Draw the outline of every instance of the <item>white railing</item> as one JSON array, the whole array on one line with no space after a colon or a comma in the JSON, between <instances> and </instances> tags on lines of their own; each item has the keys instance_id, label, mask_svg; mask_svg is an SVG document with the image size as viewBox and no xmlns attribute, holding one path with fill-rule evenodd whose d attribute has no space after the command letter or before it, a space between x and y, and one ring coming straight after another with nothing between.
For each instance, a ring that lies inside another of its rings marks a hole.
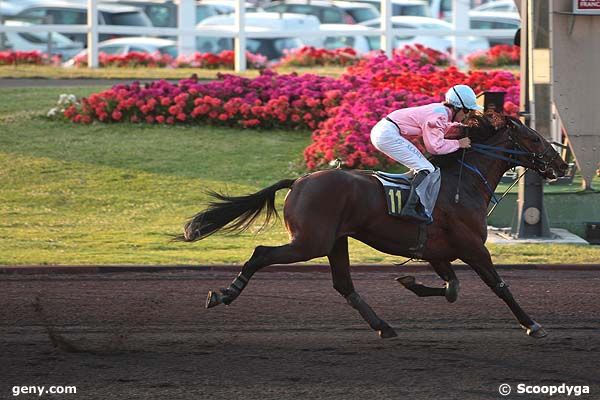
<instances>
[{"instance_id":1,"label":"white railing","mask_svg":"<svg viewBox=\"0 0 600 400\"><path fill-rule=\"evenodd\" d=\"M246 38L275 38L279 37L320 38L339 36L380 36L382 49L390 57L392 50L392 37L397 36L415 36L454 37L454 55L457 47L456 41L462 38L471 36L506 39L514 37L515 31L511 29L456 29L457 23L455 18L455 29L451 31L445 31L433 29L393 29L385 16L389 7L389 0L382 0L382 16L383 28L366 30L312 31L293 30L260 32L245 32L243 18L236 19L238 30L228 31L217 28L212 29L208 26L197 29L188 18L185 24L179 24L178 28L145 27L131 26L99 25L97 15L97 0L88 0L88 25L78 25L44 24L37 25L16 26L0 24L0 32L42 32L81 33L87 34L88 50L88 67L93 68L98 68L98 34L165 36L176 36L179 41L180 54L190 53L190 46L189 41L184 44L185 38L204 37L227 37L235 39L235 71L244 71L246 67L245 51L238 51L246 47L239 44L245 44ZM455 15L460 15L460 7L465 5L463 1L453 0L455 4ZM195 0L179 0L179 7L184 7L190 3L195 7ZM241 4L243 0L237 0L238 6L237 11L242 10ZM244 10L237 15L243 16ZM467 9L463 16L469 14ZM182 19L181 12L178 20Z\"/></svg>"}]
</instances>

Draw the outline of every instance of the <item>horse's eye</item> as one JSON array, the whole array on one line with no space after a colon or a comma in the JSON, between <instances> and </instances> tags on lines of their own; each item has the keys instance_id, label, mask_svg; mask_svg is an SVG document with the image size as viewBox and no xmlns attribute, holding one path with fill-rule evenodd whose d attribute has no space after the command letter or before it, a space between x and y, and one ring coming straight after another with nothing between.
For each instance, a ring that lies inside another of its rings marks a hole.
<instances>
[{"instance_id":1,"label":"horse's eye","mask_svg":"<svg viewBox=\"0 0 600 400\"><path fill-rule=\"evenodd\" d=\"M534 140L535 143L537 143L541 142L541 139L539 137L535 137Z\"/></svg>"}]
</instances>

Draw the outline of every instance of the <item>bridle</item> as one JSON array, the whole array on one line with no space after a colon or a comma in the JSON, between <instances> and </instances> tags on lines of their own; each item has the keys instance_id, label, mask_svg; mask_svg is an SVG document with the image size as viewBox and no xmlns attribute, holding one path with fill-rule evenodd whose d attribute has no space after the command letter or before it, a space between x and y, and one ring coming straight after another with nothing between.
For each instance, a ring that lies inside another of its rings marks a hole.
<instances>
[{"instance_id":1,"label":"bridle","mask_svg":"<svg viewBox=\"0 0 600 400\"><path fill-rule=\"evenodd\" d=\"M508 126L504 126L508 131L508 136L501 141L491 145L479 143L475 143L471 145L471 150L489 157L502 160L509 162L512 166L520 166L525 168L534 170L540 174L545 172L549 169L551 164L560 156L554 149L551 143L548 143L542 152L533 152L524 148L516 139L513 130ZM530 132L536 135L538 141L546 141L538 132L531 130ZM510 148L500 147L506 140L510 141ZM509 120L515 127L522 128L516 122ZM549 152L554 151L554 154L548 159L546 159Z\"/></svg>"},{"instance_id":2,"label":"bridle","mask_svg":"<svg viewBox=\"0 0 600 400\"><path fill-rule=\"evenodd\" d=\"M513 166L520 166L526 169L519 177L505 192L498 200L494 191L485 177L477 167L464 161L465 152L463 148L463 158L457 160L461 166L455 199L455 203L459 202L460 179L462 175L463 166L477 175L485 185L490 193L492 202L495 204L488 214L488 218L499 203L519 180L524 176L526 171L530 169L534 170L540 174L546 172L559 155L556 151L554 155L548 160L545 159L549 151L554 151L552 144L548 143L545 149L541 152L533 152L526 149L518 142L514 135L513 129L508 124L503 127L508 130L508 135L495 143L491 144L473 143L470 150L490 158L502 160L507 162ZM534 133L540 141L545 141L541 135L533 130L529 131ZM512 125L520 129L522 127L512 120L509 120ZM506 143L507 141L511 142L509 148L499 146Z\"/></svg>"}]
</instances>

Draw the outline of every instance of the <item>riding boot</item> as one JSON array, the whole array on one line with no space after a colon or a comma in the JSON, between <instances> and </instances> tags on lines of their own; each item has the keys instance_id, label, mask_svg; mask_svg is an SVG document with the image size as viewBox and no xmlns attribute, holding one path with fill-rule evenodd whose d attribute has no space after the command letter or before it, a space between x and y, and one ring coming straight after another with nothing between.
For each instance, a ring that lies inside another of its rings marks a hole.
<instances>
[{"instance_id":1,"label":"riding boot","mask_svg":"<svg viewBox=\"0 0 600 400\"><path fill-rule=\"evenodd\" d=\"M431 220L423 213L423 208L420 201L419 196L416 191L417 188L427 176L430 172L427 170L420 170L414 177L411 184L411 187L408 199L400 214L401 216L408 217L412 218L420 222L428 222Z\"/></svg>"}]
</instances>

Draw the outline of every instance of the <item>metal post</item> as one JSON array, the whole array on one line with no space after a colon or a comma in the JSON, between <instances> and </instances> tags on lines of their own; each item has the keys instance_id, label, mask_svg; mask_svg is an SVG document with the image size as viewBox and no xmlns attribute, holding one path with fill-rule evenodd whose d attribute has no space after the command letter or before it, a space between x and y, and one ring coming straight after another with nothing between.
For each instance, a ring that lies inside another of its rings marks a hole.
<instances>
[{"instance_id":1,"label":"metal post","mask_svg":"<svg viewBox=\"0 0 600 400\"><path fill-rule=\"evenodd\" d=\"M246 45L245 22L245 0L235 0L235 31L238 33L234 40L235 62L235 72L241 72L246 71L247 67L246 58Z\"/></svg>"},{"instance_id":2,"label":"metal post","mask_svg":"<svg viewBox=\"0 0 600 400\"><path fill-rule=\"evenodd\" d=\"M48 31L47 36L47 54L50 61L52 58L52 54L53 50L52 45L52 38L53 36L51 31ZM45 18L47 18L46 23L49 24L53 24L54 20L53 15L50 15Z\"/></svg>"},{"instance_id":3,"label":"metal post","mask_svg":"<svg viewBox=\"0 0 600 400\"><path fill-rule=\"evenodd\" d=\"M381 14L380 16L381 20L380 24L383 33L382 33L380 41L381 50L383 50L388 58L392 57L394 37L392 33L392 22L391 20L393 15L392 13L391 0L381 0Z\"/></svg>"},{"instance_id":4,"label":"metal post","mask_svg":"<svg viewBox=\"0 0 600 400\"><path fill-rule=\"evenodd\" d=\"M549 63L544 68L544 51L536 51L542 49L549 55L549 39L548 35L549 19L548 2L528 0L521 0L522 25L521 36L521 111L524 116L524 123L547 137L551 127L551 109L549 79ZM529 170L519 184L517 215L517 225L513 227L513 232L517 238L550 237L549 221L543 201L544 180L535 172Z\"/></svg>"},{"instance_id":5,"label":"metal post","mask_svg":"<svg viewBox=\"0 0 600 400\"><path fill-rule=\"evenodd\" d=\"M87 42L88 46L87 48L88 68L98 68L98 17L97 0L88 0L87 7L88 5L87 14L87 29L88 27Z\"/></svg>"},{"instance_id":6,"label":"metal post","mask_svg":"<svg viewBox=\"0 0 600 400\"><path fill-rule=\"evenodd\" d=\"M196 20L196 0L179 0L177 17L179 29L187 30L191 30L195 28ZM191 55L195 50L195 36L188 34L178 34L178 55Z\"/></svg>"},{"instance_id":7,"label":"metal post","mask_svg":"<svg viewBox=\"0 0 600 400\"><path fill-rule=\"evenodd\" d=\"M452 7L452 16L453 30L463 30L470 29L469 9L470 4L469 0L453 0ZM463 54L466 48L465 43L465 37L459 37L455 35L452 41L452 55L454 59L459 65L464 64L463 57L467 54Z\"/></svg>"},{"instance_id":8,"label":"metal post","mask_svg":"<svg viewBox=\"0 0 600 400\"><path fill-rule=\"evenodd\" d=\"M6 35L3 31L1 34L0 32L0 50L4 50L6 46ZM4 25L4 19L1 13L0 14L0 25ZM0 0L0 6L1 8L2 1L3 0Z\"/></svg>"}]
</instances>

